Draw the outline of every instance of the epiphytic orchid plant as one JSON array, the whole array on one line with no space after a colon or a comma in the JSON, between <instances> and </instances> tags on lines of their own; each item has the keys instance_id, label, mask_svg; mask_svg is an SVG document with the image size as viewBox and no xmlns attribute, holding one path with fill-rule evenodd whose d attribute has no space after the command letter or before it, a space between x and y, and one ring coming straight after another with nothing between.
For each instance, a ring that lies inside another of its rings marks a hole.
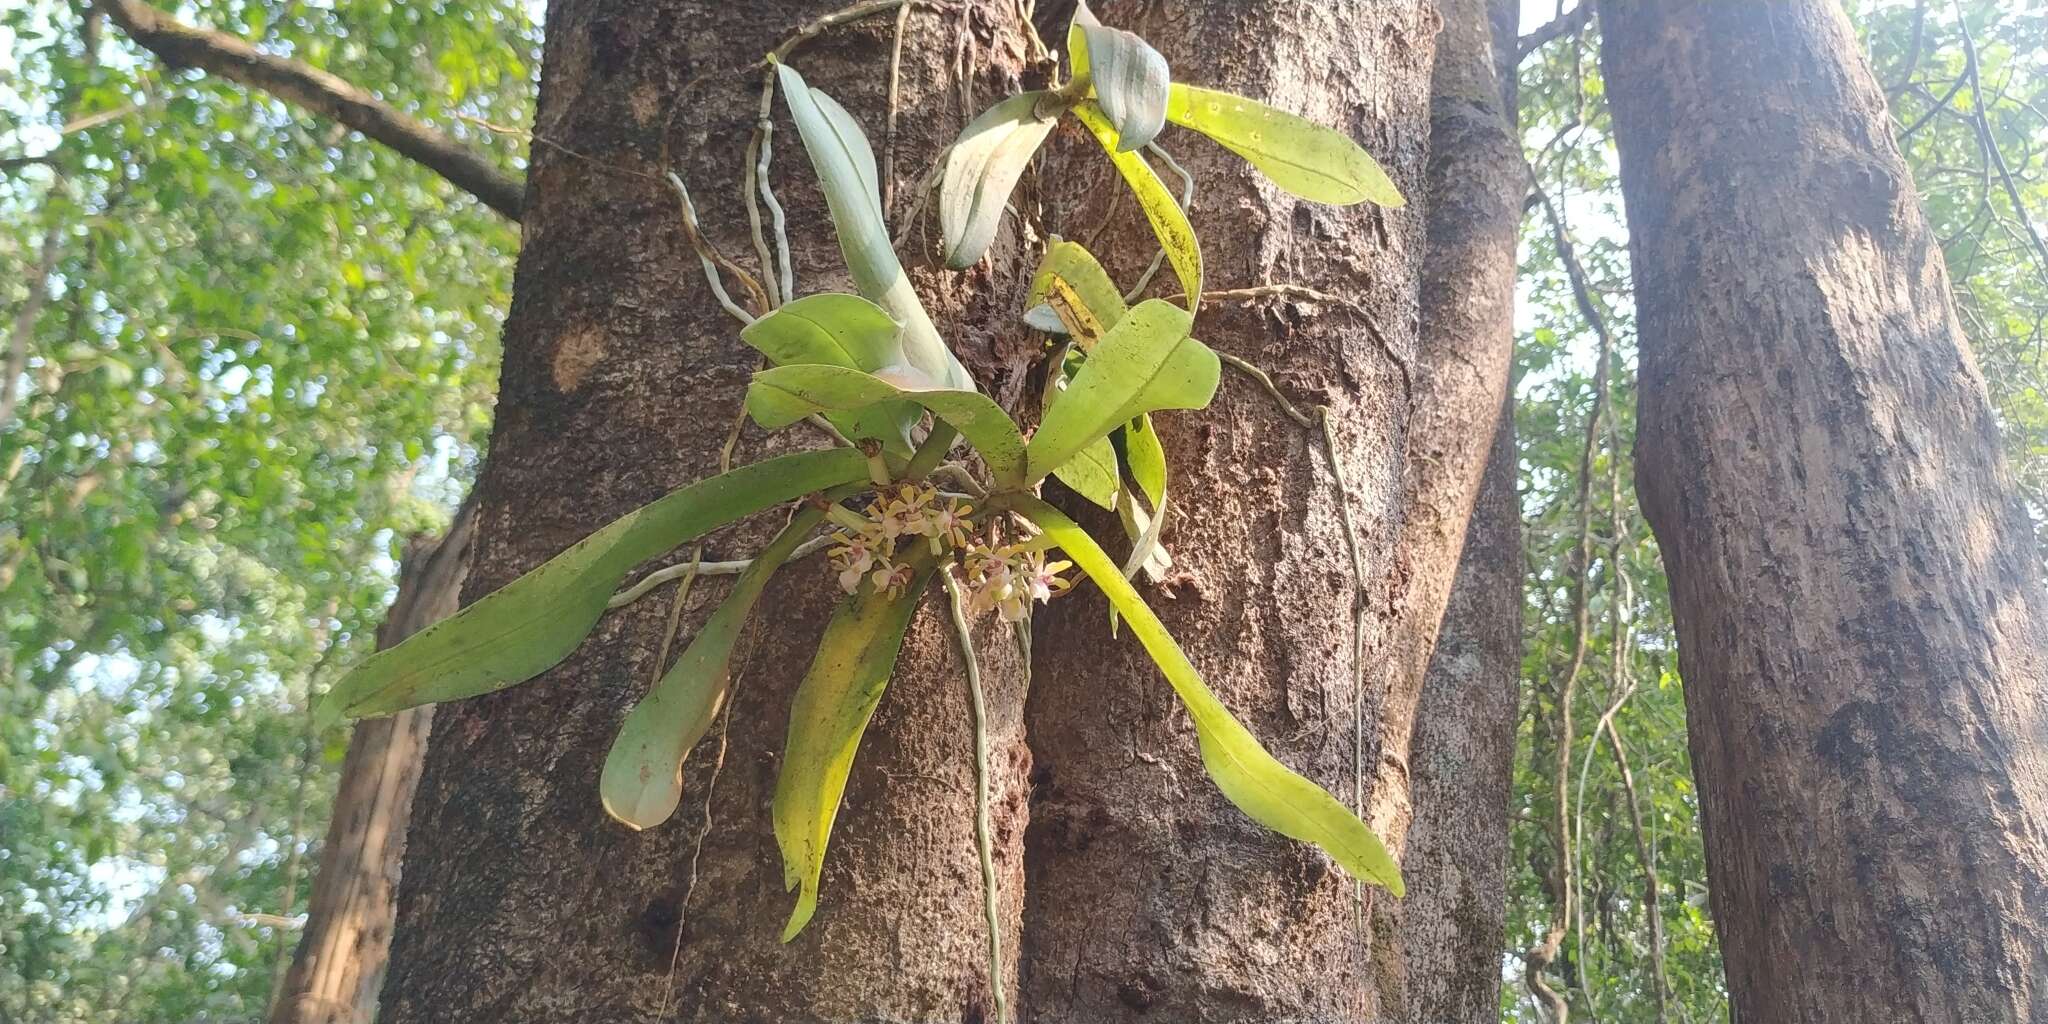
<instances>
[{"instance_id":1,"label":"epiphytic orchid plant","mask_svg":"<svg viewBox=\"0 0 2048 1024\"><path fill-rule=\"evenodd\" d=\"M1400 872L1379 839L1342 802L1274 759L1214 695L1129 580L1166 565L1167 459L1149 415L1206 406L1219 383L1219 356L1191 335L1203 277L1199 245L1183 211L1140 150L1170 163L1154 139L1168 121L1203 134L1249 160L1279 186L1311 201L1399 205L1403 199L1376 163L1347 137L1245 98L1171 82L1164 58L1134 34L1096 24L1084 7L1067 39L1071 73L1063 87L1006 98L973 121L947 154L939 180L938 215L949 265L973 265L991 244L1010 193L1058 119L1071 113L1101 144L1134 192L1185 292L1185 306L1153 298L1132 304L1084 246L1055 239L1032 281L1025 322L1057 337L1038 428L1027 439L1013 418L981 391L938 333L894 254L884 221L875 158L858 123L786 64L775 72L825 196L857 294L818 293L786 302L740 332L773 366L755 375L744 400L751 419L769 431L821 416L851 445L772 458L686 486L620 518L463 611L356 665L327 695L322 714L362 718L496 691L530 679L564 659L585 639L635 566L726 525L784 503L799 502L785 527L748 564L714 613L624 722L597 782L605 810L633 829L653 828L672 816L682 794L682 764L727 698L735 642L769 580L815 532L829 530L830 585L846 591L795 694L772 813L788 886L800 892L783 938L793 938L813 916L830 832L861 736L878 703L917 605L940 574L971 611L1015 621L1069 587L1070 566L1094 582L1158 665L1192 717L1206 769L1230 801L1268 828L1321 847L1352 875L1401 892ZM1121 566L1078 524L1035 495L1047 475L1121 516L1134 548ZM980 467L947 460L964 438Z\"/></svg>"}]
</instances>

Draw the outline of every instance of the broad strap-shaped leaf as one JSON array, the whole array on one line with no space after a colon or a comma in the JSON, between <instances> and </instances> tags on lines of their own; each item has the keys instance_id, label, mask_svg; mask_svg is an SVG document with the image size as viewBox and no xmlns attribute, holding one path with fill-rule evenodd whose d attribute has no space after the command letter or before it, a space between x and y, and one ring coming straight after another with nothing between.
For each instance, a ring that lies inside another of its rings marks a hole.
<instances>
[{"instance_id":1,"label":"broad strap-shaped leaf","mask_svg":"<svg viewBox=\"0 0 2048 1024\"><path fill-rule=\"evenodd\" d=\"M1070 335L1086 351L1124 315L1128 308L1120 291L1092 254L1079 243L1054 238L1041 260L1027 295L1026 306L1034 309L1042 305L1051 309L1062 330Z\"/></svg>"},{"instance_id":2,"label":"broad strap-shaped leaf","mask_svg":"<svg viewBox=\"0 0 2048 1024\"><path fill-rule=\"evenodd\" d=\"M801 508L768 546L758 553L705 624L641 702L626 717L605 762L600 781L600 794L606 813L632 829L643 830L663 823L674 813L683 791L682 765L689 752L706 733L729 692L733 649L770 577L825 517L822 509Z\"/></svg>"},{"instance_id":3,"label":"broad strap-shaped leaf","mask_svg":"<svg viewBox=\"0 0 2048 1024\"><path fill-rule=\"evenodd\" d=\"M1354 877L1381 885L1399 897L1405 892L1398 866L1380 839L1349 809L1321 787L1284 766L1267 751L1204 684L1190 660L1107 555L1084 530L1049 504L1023 495L1015 508L1039 526L1103 591L1175 689L1195 725L1205 768L1226 796L1254 820L1284 835L1319 846Z\"/></svg>"},{"instance_id":4,"label":"broad strap-shaped leaf","mask_svg":"<svg viewBox=\"0 0 2048 1024\"><path fill-rule=\"evenodd\" d=\"M800 364L827 364L871 372L907 362L901 343L901 328L884 309L858 296L840 293L820 293L789 302L741 330L741 338L777 366ZM913 403L896 402L877 405L857 412L827 414L827 419L849 438L873 438L883 440L892 451L907 455L912 448L909 432L922 413Z\"/></svg>"},{"instance_id":5,"label":"broad strap-shaped leaf","mask_svg":"<svg viewBox=\"0 0 2048 1024\"><path fill-rule=\"evenodd\" d=\"M1165 116L1174 123L1202 133L1249 161L1282 189L1307 200L1338 205L1370 201L1386 207L1404 207L1405 198L1375 159L1348 136L1298 116L1234 94L1175 83Z\"/></svg>"},{"instance_id":6,"label":"broad strap-shaped leaf","mask_svg":"<svg viewBox=\"0 0 2048 1024\"><path fill-rule=\"evenodd\" d=\"M949 150L940 183L938 210L947 265L957 270L970 266L982 259L996 234L1006 204L1029 161L1056 124L1062 107L1045 91L1035 91L1013 96L997 103L971 122Z\"/></svg>"},{"instance_id":7,"label":"broad strap-shaped leaf","mask_svg":"<svg viewBox=\"0 0 2048 1024\"><path fill-rule=\"evenodd\" d=\"M778 65L777 72L785 99L822 186L844 258L859 293L884 309L902 326L902 343L907 363L947 387L972 389L972 377L943 342L893 250L880 200L879 176L872 148L857 122L831 96L807 86L800 74L786 65Z\"/></svg>"},{"instance_id":8,"label":"broad strap-shaped leaf","mask_svg":"<svg viewBox=\"0 0 2048 1024\"><path fill-rule=\"evenodd\" d=\"M1103 338L1046 413L1028 448L1028 478L1036 480L1051 472L1102 437L1140 415L1156 410L1202 408L1212 399L1220 377L1220 360L1207 346L1189 336L1192 318L1188 312L1163 300L1146 300L1130 310Z\"/></svg>"},{"instance_id":9,"label":"broad strap-shaped leaf","mask_svg":"<svg viewBox=\"0 0 2048 1024\"><path fill-rule=\"evenodd\" d=\"M747 412L764 428L777 429L814 412L830 413L858 411L886 401L909 401L924 407L966 437L981 454L999 484L1018 484L1025 478L1025 445L1013 421L991 399L977 391L923 387L906 376L891 374L879 375L827 365L792 365L757 372L746 394Z\"/></svg>"},{"instance_id":10,"label":"broad strap-shaped leaf","mask_svg":"<svg viewBox=\"0 0 2048 1024\"><path fill-rule=\"evenodd\" d=\"M1078 494L1106 510L1115 510L1118 501L1119 481L1116 454L1108 438L1104 436L1053 470L1053 475Z\"/></svg>"},{"instance_id":11,"label":"broad strap-shaped leaf","mask_svg":"<svg viewBox=\"0 0 2048 1024\"><path fill-rule=\"evenodd\" d=\"M936 563L922 547L911 559L916 572L914 582L898 596L874 591L869 581L840 605L826 627L813 660L794 696L784 754L772 806L774 829L784 864L785 889L801 889L781 941L793 940L815 913L824 854L858 745L893 669L904 636Z\"/></svg>"},{"instance_id":12,"label":"broad strap-shaped leaf","mask_svg":"<svg viewBox=\"0 0 2048 1024\"><path fill-rule=\"evenodd\" d=\"M1072 110L1103 147L1131 189L1175 271L1185 293L1190 312L1198 306L1202 283L1202 257L1197 239L1181 207L1150 165L1138 153L1122 152L1117 149L1115 131L1101 111L1092 104L1083 102Z\"/></svg>"},{"instance_id":13,"label":"broad strap-shaped leaf","mask_svg":"<svg viewBox=\"0 0 2048 1024\"><path fill-rule=\"evenodd\" d=\"M633 566L707 532L784 501L867 478L867 463L858 451L844 448L787 455L753 464L683 487L610 523L533 570L454 615L359 663L339 680L322 702L320 718L380 716L424 704L466 698L516 685L548 669L572 652L598 620L620 581Z\"/></svg>"},{"instance_id":14,"label":"broad strap-shaped leaf","mask_svg":"<svg viewBox=\"0 0 2048 1024\"><path fill-rule=\"evenodd\" d=\"M1074 79L1089 79L1096 101L1116 133L1116 152L1133 152L1151 142L1164 127L1169 96L1170 73L1166 59L1140 37L1128 31L1101 25L1092 18L1077 17L1068 32L1068 51Z\"/></svg>"}]
</instances>

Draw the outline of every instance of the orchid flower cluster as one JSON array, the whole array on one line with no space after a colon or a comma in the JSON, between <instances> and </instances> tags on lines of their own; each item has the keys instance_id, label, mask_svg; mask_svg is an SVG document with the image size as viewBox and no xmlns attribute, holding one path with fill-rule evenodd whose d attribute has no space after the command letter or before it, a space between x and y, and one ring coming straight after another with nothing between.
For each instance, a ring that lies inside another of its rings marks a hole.
<instances>
[{"instance_id":1,"label":"orchid flower cluster","mask_svg":"<svg viewBox=\"0 0 2048 1024\"><path fill-rule=\"evenodd\" d=\"M899 555L899 545L916 543L921 538L934 557L951 550L959 554L954 571L969 590L969 610L978 615L994 609L1008 623L1023 620L1033 602L1044 602L1069 589L1072 583L1058 575L1072 564L1066 561L1046 561L1043 551L1021 543L995 546L976 538L973 506L954 496L942 495L934 486L903 483L892 493L881 493L858 514L841 506L832 518L842 529L835 531L830 556L840 587L849 594L856 591L864 578L892 597L901 593L915 580L915 572Z\"/></svg>"}]
</instances>

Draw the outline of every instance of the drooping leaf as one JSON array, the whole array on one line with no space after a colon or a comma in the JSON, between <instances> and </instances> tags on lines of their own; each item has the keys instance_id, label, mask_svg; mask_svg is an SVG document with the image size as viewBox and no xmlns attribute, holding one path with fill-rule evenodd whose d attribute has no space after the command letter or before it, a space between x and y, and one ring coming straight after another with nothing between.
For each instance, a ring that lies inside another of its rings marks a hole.
<instances>
[{"instance_id":1,"label":"drooping leaf","mask_svg":"<svg viewBox=\"0 0 2048 1024\"><path fill-rule=\"evenodd\" d=\"M1078 494L1104 509L1113 510L1116 506L1119 487L1119 479L1115 452L1107 437L1102 437L1053 470L1053 475Z\"/></svg>"},{"instance_id":2,"label":"drooping leaf","mask_svg":"<svg viewBox=\"0 0 2048 1024\"><path fill-rule=\"evenodd\" d=\"M1171 122L1202 133L1249 161L1281 188L1310 201L1341 205L1370 201L1386 207L1404 207L1406 199L1377 162L1350 137L1297 116L1234 94L1175 83L1165 115Z\"/></svg>"},{"instance_id":3,"label":"drooping leaf","mask_svg":"<svg viewBox=\"0 0 2048 1024\"><path fill-rule=\"evenodd\" d=\"M775 429L815 412L852 412L893 400L917 403L960 432L980 452L999 484L1021 483L1026 463L1024 443L1013 421L991 399L977 391L926 387L903 376L870 374L841 367L821 365L791 365L756 373L745 398L749 414L764 428Z\"/></svg>"},{"instance_id":4,"label":"drooping leaf","mask_svg":"<svg viewBox=\"0 0 2048 1024\"><path fill-rule=\"evenodd\" d=\"M1028 447L1028 471L1031 479L1041 478L1096 441L1135 417L1154 410L1203 408L1212 398L1220 376L1220 362L1213 351L1187 334L1193 320L1185 310L1161 300L1146 300L1130 310L1101 340L1064 391L1053 401Z\"/></svg>"},{"instance_id":5,"label":"drooping leaf","mask_svg":"<svg viewBox=\"0 0 2048 1024\"><path fill-rule=\"evenodd\" d=\"M884 309L858 296L838 293L820 293L791 301L743 329L740 337L776 365L825 364L871 372L907 363L901 342L901 328ZM911 450L909 432L920 416L917 405L892 401L854 412L827 414L827 419L849 438L875 438L885 441L891 450L906 454Z\"/></svg>"},{"instance_id":6,"label":"drooping leaf","mask_svg":"<svg viewBox=\"0 0 2048 1024\"><path fill-rule=\"evenodd\" d=\"M994 105L970 123L948 153L941 180L938 209L947 265L958 270L979 262L993 240L1009 197L1030 160L1057 122L1060 109L1043 90L1012 96Z\"/></svg>"},{"instance_id":7,"label":"drooping leaf","mask_svg":"<svg viewBox=\"0 0 2048 1024\"><path fill-rule=\"evenodd\" d=\"M1149 415L1145 414L1135 418L1125 426L1123 433L1125 459L1132 479L1155 509L1164 503L1167 485L1167 474L1165 453Z\"/></svg>"},{"instance_id":8,"label":"drooping leaf","mask_svg":"<svg viewBox=\"0 0 2048 1024\"><path fill-rule=\"evenodd\" d=\"M1349 809L1322 788L1283 765L1266 750L1206 686L1182 650L1107 555L1084 530L1052 506L1023 495L1016 509L1037 524L1103 591L1165 675L1189 713L1196 728L1205 767L1225 795L1249 817L1284 835L1320 846L1353 877L1384 886L1398 897L1405 892L1398 866L1378 837Z\"/></svg>"},{"instance_id":9,"label":"drooping leaf","mask_svg":"<svg viewBox=\"0 0 2048 1024\"><path fill-rule=\"evenodd\" d=\"M607 757L600 779L600 796L606 812L635 831L650 828L665 822L677 807L683 789L682 766L687 755L708 730L726 697L731 679L731 659L736 642L770 577L824 518L823 510L804 507L739 576L730 592L671 667L625 719Z\"/></svg>"},{"instance_id":10,"label":"drooping leaf","mask_svg":"<svg viewBox=\"0 0 2048 1024\"><path fill-rule=\"evenodd\" d=\"M860 294L884 309L902 326L902 343L907 363L948 388L972 389L972 377L941 339L894 253L881 206L878 171L871 146L853 117L826 93L808 87L798 72L786 65L778 65L777 71L784 97L822 185L844 259Z\"/></svg>"},{"instance_id":11,"label":"drooping leaf","mask_svg":"<svg viewBox=\"0 0 2048 1024\"><path fill-rule=\"evenodd\" d=\"M1101 111L1092 104L1083 102L1072 110L1104 148L1132 191L1173 267L1187 297L1190 312L1198 306L1202 280L1202 258L1198 242L1184 212L1152 167L1138 153L1122 152L1117 149L1115 131Z\"/></svg>"},{"instance_id":12,"label":"drooping leaf","mask_svg":"<svg viewBox=\"0 0 2048 1024\"><path fill-rule=\"evenodd\" d=\"M740 468L679 489L616 520L468 608L361 662L340 679L322 702L320 718L380 716L423 704L466 698L509 687L544 672L572 652L597 621L622 578L634 565L709 531L776 504L867 477L867 463L857 451L843 448L787 455Z\"/></svg>"},{"instance_id":13,"label":"drooping leaf","mask_svg":"<svg viewBox=\"0 0 2048 1024\"><path fill-rule=\"evenodd\" d=\"M1164 127L1169 96L1170 72L1163 55L1132 32L1101 25L1092 18L1076 18L1068 33L1068 49L1073 78L1090 80L1096 101L1116 133L1116 151L1130 153L1150 143Z\"/></svg>"},{"instance_id":14,"label":"drooping leaf","mask_svg":"<svg viewBox=\"0 0 2048 1024\"><path fill-rule=\"evenodd\" d=\"M912 558L916 580L899 596L877 593L869 582L842 603L826 627L813 661L794 695L784 755L772 807L774 828L784 864L785 888L801 890L782 937L784 943L794 938L815 914L820 877L828 840L859 742L891 674L904 636L936 563L921 547Z\"/></svg>"},{"instance_id":15,"label":"drooping leaf","mask_svg":"<svg viewBox=\"0 0 2048 1024\"><path fill-rule=\"evenodd\" d=\"M1048 247L1035 274L1026 299L1027 308L1048 305L1063 329L1086 351L1125 314L1127 307L1121 293L1093 255L1079 243L1055 239Z\"/></svg>"}]
</instances>

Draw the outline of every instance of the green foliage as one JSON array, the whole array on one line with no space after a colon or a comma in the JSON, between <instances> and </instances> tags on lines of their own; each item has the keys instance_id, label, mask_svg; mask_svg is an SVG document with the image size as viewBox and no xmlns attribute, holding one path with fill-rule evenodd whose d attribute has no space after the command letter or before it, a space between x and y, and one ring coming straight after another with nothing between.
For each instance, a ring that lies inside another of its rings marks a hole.
<instances>
[{"instance_id":1,"label":"green foliage","mask_svg":"<svg viewBox=\"0 0 2048 1024\"><path fill-rule=\"evenodd\" d=\"M788 736L773 803L774 828L785 866L785 888L799 890L799 897L781 938L786 942L794 938L814 915L825 850L858 744L892 672L905 631L936 568L936 559L921 551L914 556L914 581L903 591L879 590L869 581L843 602L827 625L811 665L793 699Z\"/></svg>"},{"instance_id":2,"label":"green foliage","mask_svg":"<svg viewBox=\"0 0 2048 1024\"><path fill-rule=\"evenodd\" d=\"M337 764L307 733L304 710L331 670L369 647L390 595L392 563L408 535L439 530L452 497L478 457L497 376L497 325L508 296L517 229L421 168L287 105L195 73L166 70L107 25L88 51L80 4L28 0L0 5L0 366L17 313L36 290L49 299L27 323L21 375L0 371L0 455L0 1018L29 1021L246 1019L265 1004L275 963L297 936L262 915L297 915ZM456 119L528 124L537 33L523 3L220 1L182 7L187 18L368 80L385 99L516 168L523 146Z\"/></svg>"},{"instance_id":3,"label":"green foliage","mask_svg":"<svg viewBox=\"0 0 2048 1024\"><path fill-rule=\"evenodd\" d=\"M1369 201L1387 207L1404 207L1405 199L1379 164L1343 134L1241 96L1175 83L1165 117L1173 123L1202 133L1252 163L1282 188L1300 197L1337 206Z\"/></svg>"},{"instance_id":4,"label":"green foliage","mask_svg":"<svg viewBox=\"0 0 2048 1024\"><path fill-rule=\"evenodd\" d=\"M1048 410L1028 449L1031 476L1041 477L1136 417L1156 410L1203 408L1211 400L1220 379L1220 362L1214 352L1189 335L1193 318L1185 311L1162 300L1146 300L1110 328Z\"/></svg>"},{"instance_id":5,"label":"green foliage","mask_svg":"<svg viewBox=\"0 0 2048 1024\"><path fill-rule=\"evenodd\" d=\"M1025 444L1016 426L997 404L977 391L901 386L876 375L829 365L789 365L757 373L747 391L746 408L755 421L768 430L782 428L813 412L851 414L880 405L905 401L920 405L967 438L982 456L998 484L1014 486L1025 478Z\"/></svg>"},{"instance_id":6,"label":"green foliage","mask_svg":"<svg viewBox=\"0 0 2048 1024\"><path fill-rule=\"evenodd\" d=\"M754 559L678 659L627 716L606 759L600 782L600 794L607 814L638 831L666 821L674 813L683 790L682 765L691 748L702 738L725 700L731 680L731 660L737 640L771 576L825 517L821 508L799 509L780 533Z\"/></svg>"}]
</instances>

